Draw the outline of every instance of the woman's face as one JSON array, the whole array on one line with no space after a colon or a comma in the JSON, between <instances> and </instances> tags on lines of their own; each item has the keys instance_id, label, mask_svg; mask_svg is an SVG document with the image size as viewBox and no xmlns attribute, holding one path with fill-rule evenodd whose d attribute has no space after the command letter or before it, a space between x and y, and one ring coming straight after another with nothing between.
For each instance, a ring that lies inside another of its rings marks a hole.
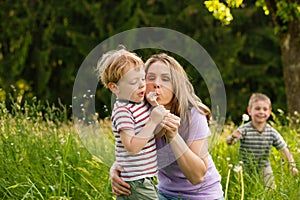
<instances>
[{"instance_id":1,"label":"woman's face","mask_svg":"<svg viewBox=\"0 0 300 200\"><path fill-rule=\"evenodd\" d=\"M173 86L171 81L171 77L170 70L168 66L162 62L157 61L149 66L148 71L146 75L146 94L150 92L156 92L157 97L157 101L160 105L164 105L168 110L168 105L171 101L174 95L173 90L174 92ZM154 105L156 104L152 101L150 101L146 95L147 101L151 104Z\"/></svg>"}]
</instances>

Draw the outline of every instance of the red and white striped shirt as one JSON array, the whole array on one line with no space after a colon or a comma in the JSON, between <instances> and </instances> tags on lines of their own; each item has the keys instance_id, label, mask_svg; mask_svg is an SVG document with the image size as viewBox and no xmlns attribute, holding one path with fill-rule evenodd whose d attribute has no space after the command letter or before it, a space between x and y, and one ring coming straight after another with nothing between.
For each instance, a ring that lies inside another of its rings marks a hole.
<instances>
[{"instance_id":1,"label":"red and white striped shirt","mask_svg":"<svg viewBox=\"0 0 300 200\"><path fill-rule=\"evenodd\" d=\"M120 130L134 130L135 135L139 133L148 121L150 116L150 106L147 102L143 101L140 103L136 103L128 101L118 100L114 103L114 108L112 114L112 127L115 138L115 149L116 159L117 163L125 169L125 171L121 172L121 176L124 181L131 181L141 179L147 177L153 177L157 172L157 153L155 139L153 134L146 145L141 151L136 154L131 154L127 152L121 140L120 135Z\"/></svg>"}]
</instances>

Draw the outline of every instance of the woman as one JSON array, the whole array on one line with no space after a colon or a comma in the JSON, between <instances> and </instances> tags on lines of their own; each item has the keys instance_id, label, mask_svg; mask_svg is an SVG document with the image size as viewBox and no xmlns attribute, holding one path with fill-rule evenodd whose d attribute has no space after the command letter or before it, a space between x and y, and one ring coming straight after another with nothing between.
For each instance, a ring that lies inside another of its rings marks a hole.
<instances>
[{"instance_id":1,"label":"woman","mask_svg":"<svg viewBox=\"0 0 300 200\"><path fill-rule=\"evenodd\" d=\"M212 200L219 199L223 199L222 185L220 184L221 178L208 151L208 138L210 134L208 123L211 114L209 108L205 106L195 94L193 87L181 65L173 58L165 54L157 54L150 57L146 62L146 77L147 89L146 93L156 92L157 102L162 105L172 113L165 118L162 129L157 134L156 145L157 143L159 168L158 177L158 191L160 200L177 199L192 199L190 200L207 199ZM116 195L125 194L129 194L128 185L118 176L120 167L119 169L114 165L111 169L112 190ZM156 105L151 99L147 99L152 105ZM180 122L177 118L180 117Z\"/></svg>"}]
</instances>

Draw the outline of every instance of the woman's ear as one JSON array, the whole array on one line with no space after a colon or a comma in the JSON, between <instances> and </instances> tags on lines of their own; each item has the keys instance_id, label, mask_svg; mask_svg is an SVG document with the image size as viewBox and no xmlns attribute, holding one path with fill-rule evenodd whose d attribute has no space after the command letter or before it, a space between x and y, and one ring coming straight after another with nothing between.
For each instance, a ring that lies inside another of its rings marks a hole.
<instances>
[{"instance_id":1,"label":"woman's ear","mask_svg":"<svg viewBox=\"0 0 300 200\"><path fill-rule=\"evenodd\" d=\"M119 93L119 89L116 83L111 82L110 81L107 85L109 89L112 93L117 94Z\"/></svg>"}]
</instances>

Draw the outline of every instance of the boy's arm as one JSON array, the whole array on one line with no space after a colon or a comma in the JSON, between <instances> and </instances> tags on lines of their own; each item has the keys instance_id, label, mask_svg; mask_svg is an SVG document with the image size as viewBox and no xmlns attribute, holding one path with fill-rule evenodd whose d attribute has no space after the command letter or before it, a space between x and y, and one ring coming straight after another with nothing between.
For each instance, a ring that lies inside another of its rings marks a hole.
<instances>
[{"instance_id":1,"label":"boy's arm","mask_svg":"<svg viewBox=\"0 0 300 200\"><path fill-rule=\"evenodd\" d=\"M286 159L289 163L289 168L291 172L294 176L297 176L298 174L299 173L297 167L296 169L296 164L294 160L292 155L287 147L282 150L282 154L284 155Z\"/></svg>"},{"instance_id":2,"label":"boy's arm","mask_svg":"<svg viewBox=\"0 0 300 200\"><path fill-rule=\"evenodd\" d=\"M238 129L236 130L230 135L226 138L226 142L228 145L232 145L236 143L236 139L241 137L241 133L242 134L240 130Z\"/></svg>"},{"instance_id":3,"label":"boy's arm","mask_svg":"<svg viewBox=\"0 0 300 200\"><path fill-rule=\"evenodd\" d=\"M134 135L134 130L122 130L120 131L120 135L123 145L124 143L125 148L129 153L134 154L138 153L142 148L144 148L151 137L157 125L162 121L164 117L168 112L164 107L160 105L161 106L156 106L152 111L150 115L150 119L149 120L138 134Z\"/></svg>"}]
</instances>

